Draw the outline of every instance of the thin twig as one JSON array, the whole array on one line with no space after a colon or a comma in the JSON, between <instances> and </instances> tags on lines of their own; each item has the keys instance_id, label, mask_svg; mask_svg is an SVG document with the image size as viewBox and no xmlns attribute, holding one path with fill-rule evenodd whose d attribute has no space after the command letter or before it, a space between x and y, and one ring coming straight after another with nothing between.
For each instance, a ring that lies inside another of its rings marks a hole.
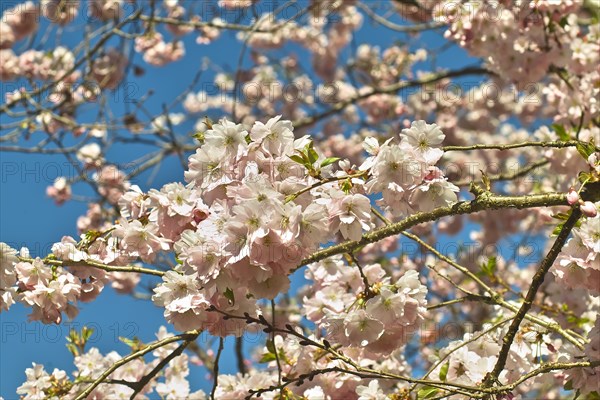
<instances>
[{"instance_id":1,"label":"thin twig","mask_svg":"<svg viewBox=\"0 0 600 400\"><path fill-rule=\"evenodd\" d=\"M213 385L210 396L211 400L215 400L215 393L218 386L219 367L219 363L221 355L224 345L224 341L223 337L219 337L219 345L215 359L213 370Z\"/></svg>"},{"instance_id":2,"label":"thin twig","mask_svg":"<svg viewBox=\"0 0 600 400\"><path fill-rule=\"evenodd\" d=\"M141 357L154 350L176 341L183 340L194 340L199 335L199 331L193 330L194 331L189 331L179 335L172 336L156 341L133 353L119 360L109 367L82 392L77 396L75 400L81 400L86 399L93 390L99 385L105 381L108 376L122 366L135 359Z\"/></svg>"}]
</instances>

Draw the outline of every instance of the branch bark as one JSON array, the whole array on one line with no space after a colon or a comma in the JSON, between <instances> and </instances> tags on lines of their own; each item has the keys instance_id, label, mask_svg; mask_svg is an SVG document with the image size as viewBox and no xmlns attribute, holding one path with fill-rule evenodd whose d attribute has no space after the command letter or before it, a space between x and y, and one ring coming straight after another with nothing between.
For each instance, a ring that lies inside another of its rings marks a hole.
<instances>
[{"instance_id":1,"label":"branch bark","mask_svg":"<svg viewBox=\"0 0 600 400\"><path fill-rule=\"evenodd\" d=\"M493 369L484 380L483 387L491 387L497 380L506 363L510 348L519 329L520 324L523 320L531 308L538 291L544 280L547 273L560 253L569 236L571 231L582 214L579 207L573 208L570 216L565 222L552 247L546 256L542 261L533 279L524 301L514 318L509 328L507 333L503 338L503 344L499 354L498 359Z\"/></svg>"},{"instance_id":2,"label":"branch bark","mask_svg":"<svg viewBox=\"0 0 600 400\"><path fill-rule=\"evenodd\" d=\"M486 210L494 210L512 208L522 209L529 208L568 205L565 193L550 193L520 196L505 196L495 195L489 192L484 192L476 196L475 200L459 202L451 206L437 208L429 212L418 212L400 221L364 234L359 241L347 241L318 251L301 261L297 269L305 265L316 262L335 255L352 252L368 244L374 243L390 236L398 235L403 231L419 224L436 220L446 216L468 214Z\"/></svg>"},{"instance_id":3,"label":"branch bark","mask_svg":"<svg viewBox=\"0 0 600 400\"><path fill-rule=\"evenodd\" d=\"M72 261L66 260L64 261L45 258L47 259L42 259L43 264L66 267L88 267L101 269L110 272L127 272L140 273L158 276L163 276L165 272L147 268L132 266L114 266L108 265L92 260ZM35 261L33 258L23 257L18 256L19 260L23 262L27 262L31 263Z\"/></svg>"},{"instance_id":4,"label":"branch bark","mask_svg":"<svg viewBox=\"0 0 600 400\"><path fill-rule=\"evenodd\" d=\"M337 103L330 109L321 113L299 119L293 122L293 127L297 129L310 126L322 119L341 112L347 107L371 96L379 94L389 94L396 93L400 90L428 85L449 78L472 75L480 75L484 74L491 75L492 73L485 68L477 67L466 67L464 68L439 74L427 79L411 81L404 81L381 88L375 88L371 91Z\"/></svg>"},{"instance_id":5,"label":"branch bark","mask_svg":"<svg viewBox=\"0 0 600 400\"><path fill-rule=\"evenodd\" d=\"M200 332L193 330L195 331L189 331L175 336L171 336L161 340L153 342L142 349L127 356L114 363L111 367L108 368L83 391L74 400L83 400L87 398L97 386L104 382L108 377L111 374L120 367L137 358L141 357L150 352L161 347L173 342L181 340L191 341L196 339Z\"/></svg>"}]
</instances>

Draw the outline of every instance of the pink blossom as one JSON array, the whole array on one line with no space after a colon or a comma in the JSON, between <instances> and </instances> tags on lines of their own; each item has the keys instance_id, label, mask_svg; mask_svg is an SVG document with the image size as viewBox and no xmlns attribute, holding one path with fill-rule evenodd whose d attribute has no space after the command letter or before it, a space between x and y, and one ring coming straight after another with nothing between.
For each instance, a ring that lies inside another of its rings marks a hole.
<instances>
[{"instance_id":1,"label":"pink blossom","mask_svg":"<svg viewBox=\"0 0 600 400\"><path fill-rule=\"evenodd\" d=\"M19 59L11 49L0 49L0 81L8 81L16 79L20 74L21 72L19 68Z\"/></svg>"},{"instance_id":2,"label":"pink blossom","mask_svg":"<svg viewBox=\"0 0 600 400\"><path fill-rule=\"evenodd\" d=\"M6 243L0 242L0 293L1 291L0 300L0 311L8 310L11 305L15 303L14 297L16 296L16 289L17 275L15 274L16 266L19 261L16 250L9 247Z\"/></svg>"},{"instance_id":3,"label":"pink blossom","mask_svg":"<svg viewBox=\"0 0 600 400\"><path fill-rule=\"evenodd\" d=\"M110 272L111 287L118 293L123 294L128 294L132 293L141 279L140 274L128 272Z\"/></svg>"},{"instance_id":4,"label":"pink blossom","mask_svg":"<svg viewBox=\"0 0 600 400\"><path fill-rule=\"evenodd\" d=\"M16 42L31 34L38 29L39 21L39 6L34 4L32 1L26 1L25 3L19 4L13 8L4 10L2 17L2 22L6 23L12 29Z\"/></svg>"},{"instance_id":5,"label":"pink blossom","mask_svg":"<svg viewBox=\"0 0 600 400\"><path fill-rule=\"evenodd\" d=\"M159 41L154 45L146 49L143 58L148 63L155 66L163 66L169 63L177 61L185 55L185 48L183 42L177 41L170 43L166 43L163 41Z\"/></svg>"},{"instance_id":6,"label":"pink blossom","mask_svg":"<svg viewBox=\"0 0 600 400\"><path fill-rule=\"evenodd\" d=\"M578 193L572 188L570 188L567 194L567 200L569 204L570 205L574 205L572 204L578 203L580 198Z\"/></svg>"},{"instance_id":7,"label":"pink blossom","mask_svg":"<svg viewBox=\"0 0 600 400\"><path fill-rule=\"evenodd\" d=\"M202 294L199 291L199 285L196 279L196 275L186 275L173 271L168 271L163 277L163 283L155 288L152 299L154 303L165 308L165 316L169 322L173 323L176 329L182 331L200 328L205 318L205 311L209 304Z\"/></svg>"},{"instance_id":8,"label":"pink blossom","mask_svg":"<svg viewBox=\"0 0 600 400\"><path fill-rule=\"evenodd\" d=\"M354 240L360 240L363 230L368 231L371 229L370 219L371 219L370 209L371 205L369 200L365 195L355 194L341 197L333 202L330 211L331 217L336 220L339 227L340 232L345 239Z\"/></svg>"},{"instance_id":9,"label":"pink blossom","mask_svg":"<svg viewBox=\"0 0 600 400\"><path fill-rule=\"evenodd\" d=\"M70 200L71 196L71 186L64 177L60 177L55 180L53 186L47 187L46 194L50 197L54 199L56 204L61 205L66 201Z\"/></svg>"},{"instance_id":10,"label":"pink blossom","mask_svg":"<svg viewBox=\"0 0 600 400\"><path fill-rule=\"evenodd\" d=\"M589 201L585 201L580 205L580 209L584 215L591 218L595 217L598 213L595 204Z\"/></svg>"},{"instance_id":11,"label":"pink blossom","mask_svg":"<svg viewBox=\"0 0 600 400\"><path fill-rule=\"evenodd\" d=\"M155 259L158 252L162 251L166 251L170 249L169 240L158 236L158 226L152 223L143 224L138 219L130 222L122 220L120 225L115 228L115 235L121 239L119 245L126 253L132 256L139 257L146 262L151 262Z\"/></svg>"},{"instance_id":12,"label":"pink blossom","mask_svg":"<svg viewBox=\"0 0 600 400\"><path fill-rule=\"evenodd\" d=\"M100 19L101 21L114 20L119 18L122 12L121 8L123 0L88 0L89 12L90 16L96 18Z\"/></svg>"},{"instance_id":13,"label":"pink blossom","mask_svg":"<svg viewBox=\"0 0 600 400\"><path fill-rule=\"evenodd\" d=\"M344 325L345 333L351 343L362 346L366 346L370 343L375 341L384 333L384 324L381 322L370 317L365 310L360 309L355 312L349 314L344 321Z\"/></svg>"},{"instance_id":14,"label":"pink blossom","mask_svg":"<svg viewBox=\"0 0 600 400\"><path fill-rule=\"evenodd\" d=\"M274 156L290 153L290 147L292 146L294 138L292 125L290 121L280 121L281 116L271 118L265 125L262 122L256 121L250 132L250 136L253 141L260 144L267 152Z\"/></svg>"},{"instance_id":15,"label":"pink blossom","mask_svg":"<svg viewBox=\"0 0 600 400\"><path fill-rule=\"evenodd\" d=\"M61 25L65 25L73 21L77 17L80 4L80 0L41 0L41 9L43 16L52 22Z\"/></svg>"},{"instance_id":16,"label":"pink blossom","mask_svg":"<svg viewBox=\"0 0 600 400\"><path fill-rule=\"evenodd\" d=\"M400 135L407 144L418 152L423 154L424 157L428 164L433 165L440 159L443 154L442 150L438 149L445 137L445 136L436 124L428 124L423 120L412 122L411 128L403 129Z\"/></svg>"},{"instance_id":17,"label":"pink blossom","mask_svg":"<svg viewBox=\"0 0 600 400\"><path fill-rule=\"evenodd\" d=\"M93 175L93 179L99 184L98 189L100 195L104 196L109 203L113 204L117 204L124 192L128 189L130 184L126 179L125 174L112 164L105 166L98 172Z\"/></svg>"}]
</instances>

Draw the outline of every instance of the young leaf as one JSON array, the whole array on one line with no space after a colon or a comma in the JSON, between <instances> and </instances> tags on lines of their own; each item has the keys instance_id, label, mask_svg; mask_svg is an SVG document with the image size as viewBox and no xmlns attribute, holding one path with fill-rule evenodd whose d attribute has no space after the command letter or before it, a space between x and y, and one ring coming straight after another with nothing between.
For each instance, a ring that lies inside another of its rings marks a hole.
<instances>
[{"instance_id":1,"label":"young leaf","mask_svg":"<svg viewBox=\"0 0 600 400\"><path fill-rule=\"evenodd\" d=\"M276 360L276 357L274 353L270 352L266 353L264 353L259 361L261 363L265 363Z\"/></svg>"},{"instance_id":2,"label":"young leaf","mask_svg":"<svg viewBox=\"0 0 600 400\"><path fill-rule=\"evenodd\" d=\"M576 144L576 148L582 157L587 161L590 155L594 153L596 147L592 144L580 142Z\"/></svg>"},{"instance_id":3,"label":"young leaf","mask_svg":"<svg viewBox=\"0 0 600 400\"><path fill-rule=\"evenodd\" d=\"M442 366L440 370L439 375L440 380L445 382L446 380L449 368L450 362L448 361Z\"/></svg>"},{"instance_id":4,"label":"young leaf","mask_svg":"<svg viewBox=\"0 0 600 400\"><path fill-rule=\"evenodd\" d=\"M321 167L325 167L332 164L336 162L341 159L338 157L328 157L330 158L327 158L321 163Z\"/></svg>"},{"instance_id":5,"label":"young leaf","mask_svg":"<svg viewBox=\"0 0 600 400\"><path fill-rule=\"evenodd\" d=\"M318 155L314 148L311 145L311 147L306 150L308 150L307 153L310 164L313 165L318 159Z\"/></svg>"},{"instance_id":6,"label":"young leaf","mask_svg":"<svg viewBox=\"0 0 600 400\"><path fill-rule=\"evenodd\" d=\"M75 357L80 355L78 350L76 346L72 343L67 343L66 346L69 352Z\"/></svg>"},{"instance_id":7,"label":"young leaf","mask_svg":"<svg viewBox=\"0 0 600 400\"><path fill-rule=\"evenodd\" d=\"M131 351L136 351L146 346L136 337L135 336L132 340L126 337L119 336L118 339L123 343L128 346L133 350Z\"/></svg>"},{"instance_id":8,"label":"young leaf","mask_svg":"<svg viewBox=\"0 0 600 400\"><path fill-rule=\"evenodd\" d=\"M301 156L297 155L292 155L287 157L289 157L289 158L297 163L302 164L300 165L305 165L305 161Z\"/></svg>"},{"instance_id":9,"label":"young leaf","mask_svg":"<svg viewBox=\"0 0 600 400\"><path fill-rule=\"evenodd\" d=\"M561 223L556 226L551 235L552 236L556 236L560 233L562 229L564 224L562 223Z\"/></svg>"},{"instance_id":10,"label":"young leaf","mask_svg":"<svg viewBox=\"0 0 600 400\"><path fill-rule=\"evenodd\" d=\"M586 184L592 182L592 183L597 181L597 179L593 173L583 172L583 171L578 174L578 179L582 184Z\"/></svg>"},{"instance_id":11,"label":"young leaf","mask_svg":"<svg viewBox=\"0 0 600 400\"><path fill-rule=\"evenodd\" d=\"M565 213L561 213L553 214L552 217L553 218L560 220L567 220L570 214L570 211L569 214Z\"/></svg>"},{"instance_id":12,"label":"young leaf","mask_svg":"<svg viewBox=\"0 0 600 400\"><path fill-rule=\"evenodd\" d=\"M86 341L90 338L94 331L92 328L87 328L89 327L85 326L82 329L82 337L84 341Z\"/></svg>"},{"instance_id":13,"label":"young leaf","mask_svg":"<svg viewBox=\"0 0 600 400\"><path fill-rule=\"evenodd\" d=\"M418 391L417 396L418 399L425 399L430 398L435 396L435 395L438 391L438 389L433 387L427 386L424 387Z\"/></svg>"},{"instance_id":14,"label":"young leaf","mask_svg":"<svg viewBox=\"0 0 600 400\"><path fill-rule=\"evenodd\" d=\"M565 141L567 141L571 139L564 126L557 124L552 124L552 127L557 134L560 140Z\"/></svg>"},{"instance_id":15,"label":"young leaf","mask_svg":"<svg viewBox=\"0 0 600 400\"><path fill-rule=\"evenodd\" d=\"M482 264L481 268L484 273L488 276L493 277L496 269L497 261L496 256L491 256L490 258L489 256L487 263L483 264Z\"/></svg>"},{"instance_id":16,"label":"young leaf","mask_svg":"<svg viewBox=\"0 0 600 400\"><path fill-rule=\"evenodd\" d=\"M276 351L273 341L269 340L267 340L266 345L268 351L272 353L275 353Z\"/></svg>"}]
</instances>

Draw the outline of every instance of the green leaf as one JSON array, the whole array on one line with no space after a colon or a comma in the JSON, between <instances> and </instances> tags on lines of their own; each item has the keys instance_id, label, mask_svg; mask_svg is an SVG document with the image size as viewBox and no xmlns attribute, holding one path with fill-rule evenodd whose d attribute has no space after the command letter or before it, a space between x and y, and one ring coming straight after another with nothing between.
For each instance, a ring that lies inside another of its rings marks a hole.
<instances>
[{"instance_id":1,"label":"green leaf","mask_svg":"<svg viewBox=\"0 0 600 400\"><path fill-rule=\"evenodd\" d=\"M341 159L338 157L328 157L321 163L321 167L325 167L332 164L336 162Z\"/></svg>"},{"instance_id":2,"label":"green leaf","mask_svg":"<svg viewBox=\"0 0 600 400\"><path fill-rule=\"evenodd\" d=\"M573 315L569 315L568 317L567 315L567 322L569 322L571 324L581 327L586 324L590 322L591 321L587 318L581 318Z\"/></svg>"},{"instance_id":3,"label":"green leaf","mask_svg":"<svg viewBox=\"0 0 600 400\"><path fill-rule=\"evenodd\" d=\"M570 380L565 384L564 389L567 390L573 390L573 382L574 381Z\"/></svg>"},{"instance_id":4,"label":"green leaf","mask_svg":"<svg viewBox=\"0 0 600 400\"><path fill-rule=\"evenodd\" d=\"M587 161L590 155L594 153L595 149L594 145L587 144L580 142L576 144L576 148L582 157Z\"/></svg>"},{"instance_id":5,"label":"green leaf","mask_svg":"<svg viewBox=\"0 0 600 400\"><path fill-rule=\"evenodd\" d=\"M491 256L490 258L489 256L487 263L483 264L482 264L481 268L483 272L487 275L491 277L494 276L497 264L497 260L496 256Z\"/></svg>"},{"instance_id":6,"label":"green leaf","mask_svg":"<svg viewBox=\"0 0 600 400\"><path fill-rule=\"evenodd\" d=\"M438 389L433 387L427 386L424 387L418 391L417 396L418 399L425 399L430 398L435 396L435 395L438 391Z\"/></svg>"},{"instance_id":7,"label":"green leaf","mask_svg":"<svg viewBox=\"0 0 600 400\"><path fill-rule=\"evenodd\" d=\"M272 340L267 340L266 345L268 351L274 354L276 350L274 344Z\"/></svg>"},{"instance_id":8,"label":"green leaf","mask_svg":"<svg viewBox=\"0 0 600 400\"><path fill-rule=\"evenodd\" d=\"M85 326L82 329L82 337L86 342L91 337L94 331L92 328L89 328Z\"/></svg>"},{"instance_id":9,"label":"green leaf","mask_svg":"<svg viewBox=\"0 0 600 400\"><path fill-rule=\"evenodd\" d=\"M600 394L596 391L595 391L587 394L586 400L596 400L600 399ZM579 388L578 391L579 393Z\"/></svg>"},{"instance_id":10,"label":"green leaf","mask_svg":"<svg viewBox=\"0 0 600 400\"><path fill-rule=\"evenodd\" d=\"M139 348L140 344L140 342L138 338L130 339L129 338L120 336L118 339L123 343L133 349L135 349Z\"/></svg>"},{"instance_id":11,"label":"green leaf","mask_svg":"<svg viewBox=\"0 0 600 400\"><path fill-rule=\"evenodd\" d=\"M563 223L559 223L555 228L552 233L552 236L556 236L560 233L562 229L564 224Z\"/></svg>"},{"instance_id":12,"label":"green leaf","mask_svg":"<svg viewBox=\"0 0 600 400\"><path fill-rule=\"evenodd\" d=\"M567 220L569 218L570 212L569 210L569 213L561 213L553 214L552 217L559 220Z\"/></svg>"},{"instance_id":13,"label":"green leaf","mask_svg":"<svg viewBox=\"0 0 600 400\"><path fill-rule=\"evenodd\" d=\"M197 132L193 134L192 133L192 137L199 141L200 143L204 143L205 139L205 135L204 132Z\"/></svg>"},{"instance_id":14,"label":"green leaf","mask_svg":"<svg viewBox=\"0 0 600 400\"><path fill-rule=\"evenodd\" d=\"M578 174L578 180L583 184L590 182L595 182L596 179L595 178L593 174L591 173L583 172L583 171Z\"/></svg>"},{"instance_id":15,"label":"green leaf","mask_svg":"<svg viewBox=\"0 0 600 400\"><path fill-rule=\"evenodd\" d=\"M552 124L553 129L557 134L560 140L565 141L567 141L571 139L569 134L566 131L565 127L562 125L556 124Z\"/></svg>"},{"instance_id":16,"label":"green leaf","mask_svg":"<svg viewBox=\"0 0 600 400\"><path fill-rule=\"evenodd\" d=\"M233 291L229 288L227 288L224 294L224 295L229 301L231 305L234 305L235 303L235 299Z\"/></svg>"},{"instance_id":17,"label":"green leaf","mask_svg":"<svg viewBox=\"0 0 600 400\"><path fill-rule=\"evenodd\" d=\"M265 363L276 360L276 357L274 353L264 353L259 361L261 363Z\"/></svg>"},{"instance_id":18,"label":"green leaf","mask_svg":"<svg viewBox=\"0 0 600 400\"><path fill-rule=\"evenodd\" d=\"M263 354L259 362L263 363L272 361L277 359L276 354L276 349L272 340L267 340L266 345L268 352Z\"/></svg>"},{"instance_id":19,"label":"green leaf","mask_svg":"<svg viewBox=\"0 0 600 400\"><path fill-rule=\"evenodd\" d=\"M79 352L76 346L72 343L67 343L66 346L69 352L74 356L79 356Z\"/></svg>"},{"instance_id":20,"label":"green leaf","mask_svg":"<svg viewBox=\"0 0 600 400\"><path fill-rule=\"evenodd\" d=\"M306 162L305 161L301 156L296 155L292 155L287 157L289 157L289 158L297 163L302 164L300 165L305 165Z\"/></svg>"},{"instance_id":21,"label":"green leaf","mask_svg":"<svg viewBox=\"0 0 600 400\"><path fill-rule=\"evenodd\" d=\"M307 151L308 158L312 166L318 159L318 154L313 147L309 147L311 148L308 148L308 153Z\"/></svg>"},{"instance_id":22,"label":"green leaf","mask_svg":"<svg viewBox=\"0 0 600 400\"><path fill-rule=\"evenodd\" d=\"M597 2L596 0L584 0L582 8L584 10L591 16L590 20L591 19L590 23L592 24L596 24L599 22L600 18L600 6Z\"/></svg>"},{"instance_id":23,"label":"green leaf","mask_svg":"<svg viewBox=\"0 0 600 400\"><path fill-rule=\"evenodd\" d=\"M439 375L440 380L445 382L446 380L449 368L450 362L448 361L442 366L440 370Z\"/></svg>"}]
</instances>

